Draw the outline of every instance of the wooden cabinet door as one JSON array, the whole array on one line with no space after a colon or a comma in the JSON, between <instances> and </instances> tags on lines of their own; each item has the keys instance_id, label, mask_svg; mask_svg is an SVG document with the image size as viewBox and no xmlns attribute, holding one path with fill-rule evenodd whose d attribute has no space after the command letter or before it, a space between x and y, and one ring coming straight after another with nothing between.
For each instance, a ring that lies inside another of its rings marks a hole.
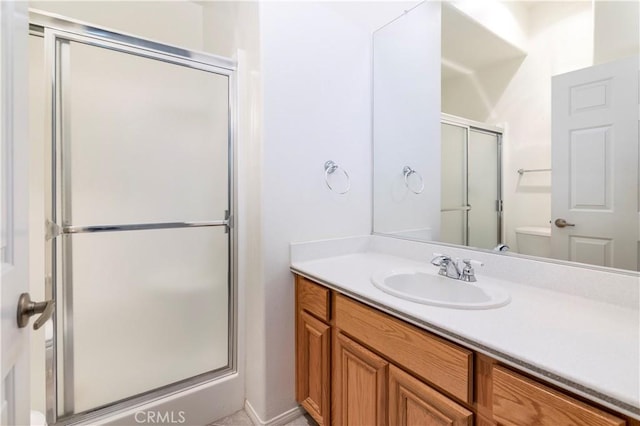
<instances>
[{"instance_id":1,"label":"wooden cabinet door","mask_svg":"<svg viewBox=\"0 0 640 426\"><path fill-rule=\"evenodd\" d=\"M317 422L321 426L330 424L330 407L329 403L330 379L330 326L315 318L303 311L298 311L298 318L296 344L296 365L297 369L296 380L296 396L297 400Z\"/></svg>"},{"instance_id":2,"label":"wooden cabinet door","mask_svg":"<svg viewBox=\"0 0 640 426\"><path fill-rule=\"evenodd\" d=\"M498 425L511 426L527 425L536 426L622 426L626 424L625 420L584 403L553 389L501 366L493 366L493 415Z\"/></svg>"},{"instance_id":3,"label":"wooden cabinet door","mask_svg":"<svg viewBox=\"0 0 640 426\"><path fill-rule=\"evenodd\" d=\"M339 332L336 332L334 341L333 382L334 424L346 426L381 426L387 424L387 380L388 362Z\"/></svg>"},{"instance_id":4,"label":"wooden cabinet door","mask_svg":"<svg viewBox=\"0 0 640 426\"><path fill-rule=\"evenodd\" d=\"M459 405L429 386L394 366L392 364L389 368L389 424L396 426L442 426L447 425L454 426L473 425L473 413Z\"/></svg>"}]
</instances>

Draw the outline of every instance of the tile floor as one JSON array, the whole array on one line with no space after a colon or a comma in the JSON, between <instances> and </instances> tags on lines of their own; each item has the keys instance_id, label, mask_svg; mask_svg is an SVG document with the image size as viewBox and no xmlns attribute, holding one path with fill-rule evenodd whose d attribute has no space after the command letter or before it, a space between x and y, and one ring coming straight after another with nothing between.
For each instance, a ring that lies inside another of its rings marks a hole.
<instances>
[{"instance_id":1,"label":"tile floor","mask_svg":"<svg viewBox=\"0 0 640 426\"><path fill-rule=\"evenodd\" d=\"M241 410L233 414L224 418L220 419L209 425L210 426L254 426L251 420L244 410ZM309 416L306 414L292 421L280 426L317 426L317 423Z\"/></svg>"}]
</instances>

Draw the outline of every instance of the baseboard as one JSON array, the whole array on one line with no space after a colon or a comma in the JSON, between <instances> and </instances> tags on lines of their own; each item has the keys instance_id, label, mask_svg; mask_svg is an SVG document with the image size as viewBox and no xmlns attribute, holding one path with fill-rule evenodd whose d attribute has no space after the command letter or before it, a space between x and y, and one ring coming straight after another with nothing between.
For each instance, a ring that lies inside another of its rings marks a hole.
<instances>
[{"instance_id":1,"label":"baseboard","mask_svg":"<svg viewBox=\"0 0 640 426\"><path fill-rule=\"evenodd\" d=\"M261 419L252 406L248 400L245 400L245 410L247 414L250 418L253 423L257 426L281 426L286 424L296 419L304 414L304 410L299 406L297 406L285 412L266 421Z\"/></svg>"}]
</instances>

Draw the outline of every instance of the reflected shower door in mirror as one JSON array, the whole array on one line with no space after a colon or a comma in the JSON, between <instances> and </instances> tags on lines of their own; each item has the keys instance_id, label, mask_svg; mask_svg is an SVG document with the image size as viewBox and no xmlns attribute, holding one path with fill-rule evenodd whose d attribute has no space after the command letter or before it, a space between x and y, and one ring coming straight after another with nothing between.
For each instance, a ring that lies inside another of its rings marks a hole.
<instances>
[{"instance_id":1,"label":"reflected shower door in mirror","mask_svg":"<svg viewBox=\"0 0 640 426\"><path fill-rule=\"evenodd\" d=\"M374 197L373 204L374 232L428 241L452 243L485 249L507 243L515 253L634 271L639 271L640 226L638 161L640 46L640 4L636 1L548 2L477 1L469 2L424 2L374 33L373 139ZM502 130L502 157L470 151L487 145L472 144L469 133L464 146L461 129L440 123L441 113ZM401 188L402 175L389 173L403 166L394 163L399 158L421 166L429 177L423 198L397 196L390 188ZM495 220L473 225L481 204L471 199L473 191L485 186L493 187L495 178L498 182L492 204L485 206ZM484 155L499 163L478 162L486 169L473 176L474 160ZM487 175L488 170L502 170L502 176ZM433 162L435 157L443 159L440 165ZM434 218L432 208L442 212ZM427 36L425 26L433 30Z\"/></svg>"},{"instance_id":2,"label":"reflected shower door in mirror","mask_svg":"<svg viewBox=\"0 0 640 426\"><path fill-rule=\"evenodd\" d=\"M501 213L502 202L500 189L501 173L500 161L501 153L501 131L496 128L480 127L482 123L470 123L465 120L444 114L441 126L441 162L442 166L441 187L441 242L464 245L493 250L502 240Z\"/></svg>"}]
</instances>

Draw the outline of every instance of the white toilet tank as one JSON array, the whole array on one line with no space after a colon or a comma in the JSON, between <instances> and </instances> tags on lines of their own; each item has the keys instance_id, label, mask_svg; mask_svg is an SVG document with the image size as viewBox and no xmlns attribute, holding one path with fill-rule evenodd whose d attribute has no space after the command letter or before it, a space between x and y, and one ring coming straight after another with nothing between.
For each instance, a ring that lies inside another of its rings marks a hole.
<instances>
[{"instance_id":1,"label":"white toilet tank","mask_svg":"<svg viewBox=\"0 0 640 426\"><path fill-rule=\"evenodd\" d=\"M47 426L46 418L44 414L38 411L31 410L30 415L30 422L31 426Z\"/></svg>"},{"instance_id":2,"label":"white toilet tank","mask_svg":"<svg viewBox=\"0 0 640 426\"><path fill-rule=\"evenodd\" d=\"M551 252L550 241L551 231L550 227L529 226L515 228L516 233L517 249L518 253L535 256L546 257L550 257Z\"/></svg>"}]
</instances>

